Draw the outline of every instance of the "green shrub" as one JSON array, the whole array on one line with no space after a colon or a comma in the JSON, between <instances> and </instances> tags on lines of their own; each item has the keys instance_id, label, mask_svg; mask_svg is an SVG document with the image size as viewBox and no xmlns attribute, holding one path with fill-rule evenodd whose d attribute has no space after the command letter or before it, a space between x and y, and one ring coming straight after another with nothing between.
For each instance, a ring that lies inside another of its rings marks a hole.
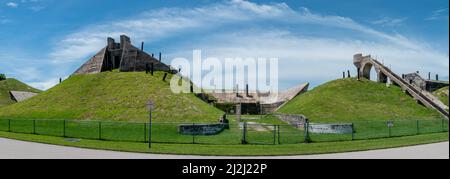
<instances>
[{"instance_id":1,"label":"green shrub","mask_svg":"<svg viewBox=\"0 0 450 179\"><path fill-rule=\"evenodd\" d=\"M0 74L0 81L5 80L6 80L6 75L2 74Z\"/></svg>"}]
</instances>

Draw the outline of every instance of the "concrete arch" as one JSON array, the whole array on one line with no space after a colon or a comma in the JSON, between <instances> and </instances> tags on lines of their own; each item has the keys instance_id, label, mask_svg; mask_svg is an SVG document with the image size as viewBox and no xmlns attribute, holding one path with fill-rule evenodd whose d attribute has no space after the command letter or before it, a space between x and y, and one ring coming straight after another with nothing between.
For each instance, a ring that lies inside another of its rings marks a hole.
<instances>
[{"instance_id":1,"label":"concrete arch","mask_svg":"<svg viewBox=\"0 0 450 179\"><path fill-rule=\"evenodd\" d=\"M360 72L362 77L370 80L372 67L373 67L373 64L369 62L367 62L363 64Z\"/></svg>"},{"instance_id":2,"label":"concrete arch","mask_svg":"<svg viewBox=\"0 0 450 179\"><path fill-rule=\"evenodd\" d=\"M388 78L387 75L382 72L381 69L377 69L376 67L377 77L377 82L382 83L386 83L388 82Z\"/></svg>"}]
</instances>

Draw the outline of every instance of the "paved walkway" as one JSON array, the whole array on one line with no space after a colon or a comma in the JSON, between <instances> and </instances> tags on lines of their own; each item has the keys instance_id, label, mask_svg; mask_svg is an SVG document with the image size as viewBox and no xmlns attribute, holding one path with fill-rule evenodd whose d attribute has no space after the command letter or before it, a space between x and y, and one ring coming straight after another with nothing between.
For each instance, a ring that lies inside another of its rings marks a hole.
<instances>
[{"instance_id":1,"label":"paved walkway","mask_svg":"<svg viewBox=\"0 0 450 179\"><path fill-rule=\"evenodd\" d=\"M0 138L0 159L22 159L26 158L37 159L109 159L219 159L226 159L230 158L245 159L348 159L388 159L392 158L399 159L449 159L449 142L440 143L417 146L399 148L368 151L319 155L295 156L265 157L214 157L192 156L173 155L151 154L147 154L120 152L108 151L85 149L52 145L20 141Z\"/></svg>"}]
</instances>

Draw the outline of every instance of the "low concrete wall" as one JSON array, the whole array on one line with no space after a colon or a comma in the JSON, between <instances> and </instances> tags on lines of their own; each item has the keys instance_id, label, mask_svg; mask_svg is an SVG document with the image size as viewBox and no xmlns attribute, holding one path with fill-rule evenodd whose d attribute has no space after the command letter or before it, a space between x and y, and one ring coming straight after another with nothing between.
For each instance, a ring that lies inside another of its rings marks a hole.
<instances>
[{"instance_id":1,"label":"low concrete wall","mask_svg":"<svg viewBox=\"0 0 450 179\"><path fill-rule=\"evenodd\" d=\"M188 124L184 124L179 126L179 133L183 135L216 135L222 132L229 124Z\"/></svg>"},{"instance_id":2,"label":"low concrete wall","mask_svg":"<svg viewBox=\"0 0 450 179\"><path fill-rule=\"evenodd\" d=\"M347 123L349 124L315 124L311 123L308 127L308 131L311 133L322 134L352 134L353 132L353 124Z\"/></svg>"}]
</instances>

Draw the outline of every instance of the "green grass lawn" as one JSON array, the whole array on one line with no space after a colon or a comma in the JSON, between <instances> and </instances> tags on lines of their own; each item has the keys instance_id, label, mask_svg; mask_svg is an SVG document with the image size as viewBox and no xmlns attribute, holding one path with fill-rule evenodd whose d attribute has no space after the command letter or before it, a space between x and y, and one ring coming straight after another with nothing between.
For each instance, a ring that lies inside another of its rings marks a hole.
<instances>
[{"instance_id":1,"label":"green grass lawn","mask_svg":"<svg viewBox=\"0 0 450 179\"><path fill-rule=\"evenodd\" d=\"M432 93L436 96L445 104L448 106L449 104L449 87L446 87L442 88Z\"/></svg>"},{"instance_id":2,"label":"green grass lawn","mask_svg":"<svg viewBox=\"0 0 450 179\"><path fill-rule=\"evenodd\" d=\"M344 122L367 121L407 120L427 120L440 119L441 117L437 112L433 110L420 105L398 87L393 85L387 87L386 84L378 83L364 79L360 81L353 78L341 79L329 82L317 87L312 90L298 96L289 102L276 112L288 114L302 114L308 117L311 122Z\"/></svg>"},{"instance_id":3,"label":"green grass lawn","mask_svg":"<svg viewBox=\"0 0 450 179\"><path fill-rule=\"evenodd\" d=\"M152 145L152 149L148 149L148 144L144 143L134 142L103 141L83 139L78 142L70 142L61 137L26 134L9 133L0 131L0 137L28 141L67 146L95 149L145 153L166 154L203 155L238 156L264 156L287 155L298 155L319 154L358 151L371 150L416 145L448 141L448 133L422 134L423 135L388 138L367 140L335 142L309 143L278 145L214 145L192 144L166 144L156 143Z\"/></svg>"},{"instance_id":4,"label":"green grass lawn","mask_svg":"<svg viewBox=\"0 0 450 179\"><path fill-rule=\"evenodd\" d=\"M0 81L0 107L13 104L16 102L10 98L10 94L9 91L25 91L37 93L40 93L41 91L31 87L17 80L12 78L8 78L8 79Z\"/></svg>"},{"instance_id":5,"label":"green grass lawn","mask_svg":"<svg viewBox=\"0 0 450 179\"><path fill-rule=\"evenodd\" d=\"M153 113L154 120L160 122L218 122L223 112L204 102L198 98L193 94L175 94L171 92L170 85L171 75L168 75L167 80L163 81L164 72L156 72L154 76L140 72L129 72L125 73L115 72L105 72L100 74L78 75L74 75L53 88L33 98L23 102L0 108L0 118L15 119L67 119L90 120L116 121L139 122L146 122L148 119L148 111L146 105L149 99L153 100L155 104L155 109Z\"/></svg>"}]
</instances>

